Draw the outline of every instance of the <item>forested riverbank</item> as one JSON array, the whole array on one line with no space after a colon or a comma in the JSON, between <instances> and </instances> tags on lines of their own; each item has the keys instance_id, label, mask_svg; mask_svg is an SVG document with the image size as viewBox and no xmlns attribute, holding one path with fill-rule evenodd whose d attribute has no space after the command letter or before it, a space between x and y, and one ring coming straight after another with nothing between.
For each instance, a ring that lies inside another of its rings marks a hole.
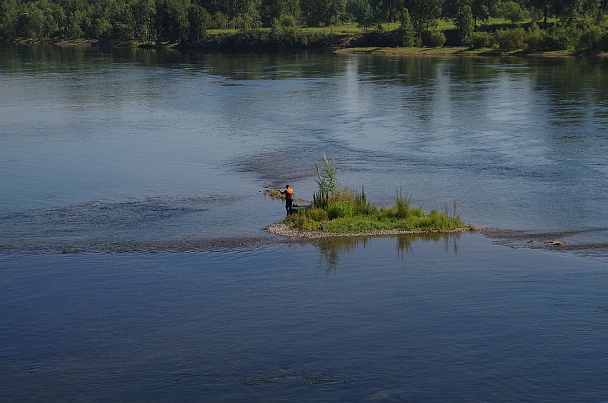
<instances>
[{"instance_id":1,"label":"forested riverbank","mask_svg":"<svg viewBox=\"0 0 608 403\"><path fill-rule=\"evenodd\" d=\"M102 0L93 2L84 0L0 0L0 41L12 43L45 42L102 46L182 47L209 49L272 49L283 48L330 49L368 46L422 48L460 47L488 52L515 52L535 53L551 51L574 52L590 54L608 51L608 30L606 20L608 1L558 0L484 0L466 1L444 0L335 0L329 1L307 0L246 0L221 2L208 0Z\"/></svg>"}]
</instances>

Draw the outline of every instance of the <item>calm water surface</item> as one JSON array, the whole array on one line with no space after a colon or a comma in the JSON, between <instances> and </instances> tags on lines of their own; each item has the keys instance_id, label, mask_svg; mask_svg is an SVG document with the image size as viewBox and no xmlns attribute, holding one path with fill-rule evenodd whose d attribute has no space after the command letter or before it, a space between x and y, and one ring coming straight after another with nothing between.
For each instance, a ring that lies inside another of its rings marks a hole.
<instances>
[{"instance_id":1,"label":"calm water surface","mask_svg":"<svg viewBox=\"0 0 608 403\"><path fill-rule=\"evenodd\" d=\"M397 58L309 53L260 55L186 53L146 50L61 49L33 47L0 47L0 365L0 394L8 400L161 401L608 401L608 292L608 211L606 205L608 102L607 61L597 59ZM487 232L458 235L302 242L268 235L261 228L282 218L282 204L262 196L264 187L293 186L298 196L308 200L316 189L314 164L324 154L335 160L342 185L365 189L374 204L389 205L399 190L425 209L456 210L465 221L493 228ZM568 244L557 251L543 243L552 238Z\"/></svg>"}]
</instances>

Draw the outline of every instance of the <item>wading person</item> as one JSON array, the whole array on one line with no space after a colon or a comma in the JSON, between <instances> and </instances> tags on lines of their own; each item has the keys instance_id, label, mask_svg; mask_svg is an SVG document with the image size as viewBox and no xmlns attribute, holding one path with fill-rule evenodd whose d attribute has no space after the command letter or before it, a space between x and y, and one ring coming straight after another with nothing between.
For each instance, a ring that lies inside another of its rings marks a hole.
<instances>
[{"instance_id":1,"label":"wading person","mask_svg":"<svg viewBox=\"0 0 608 403\"><path fill-rule=\"evenodd\" d=\"M286 185L286 187L284 191L280 191L280 193L285 195L285 206L287 215L289 215L293 213L293 207L292 209L293 199L293 190L288 186L290 185Z\"/></svg>"}]
</instances>

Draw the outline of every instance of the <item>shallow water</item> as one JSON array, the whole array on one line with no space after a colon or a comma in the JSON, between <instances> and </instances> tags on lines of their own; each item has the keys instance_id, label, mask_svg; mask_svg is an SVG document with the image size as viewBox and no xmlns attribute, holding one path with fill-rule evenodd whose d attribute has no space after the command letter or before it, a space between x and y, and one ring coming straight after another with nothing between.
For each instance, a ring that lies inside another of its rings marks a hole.
<instances>
[{"instance_id":1,"label":"shallow water","mask_svg":"<svg viewBox=\"0 0 608 403\"><path fill-rule=\"evenodd\" d=\"M608 212L605 207L607 100L604 59L393 58L311 53L247 55L188 53L147 50L60 49L34 46L0 48L0 354L0 394L7 400L168 401L404 401L604 401L608 398L606 337L608 298L603 286L607 279ZM456 210L465 221L492 229L463 234L301 241L276 237L261 230L284 216L282 204L263 196L263 188L290 185L306 200L315 192L315 163L324 154L335 160L342 185L364 189L374 204L389 205L398 191L425 209ZM565 241L563 246L547 246L549 240Z\"/></svg>"}]
</instances>

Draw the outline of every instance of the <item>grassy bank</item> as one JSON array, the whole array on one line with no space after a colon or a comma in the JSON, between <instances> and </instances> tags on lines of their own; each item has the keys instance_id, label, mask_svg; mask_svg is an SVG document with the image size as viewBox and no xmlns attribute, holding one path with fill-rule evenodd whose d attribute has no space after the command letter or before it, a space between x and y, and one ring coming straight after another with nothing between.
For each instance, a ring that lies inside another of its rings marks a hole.
<instances>
[{"instance_id":1,"label":"grassy bank","mask_svg":"<svg viewBox=\"0 0 608 403\"><path fill-rule=\"evenodd\" d=\"M336 170L331 162L323 155L323 166L317 165L318 183L318 191L313 196L313 202L306 208L301 209L285 218L283 223L293 230L318 231L332 234L349 233L367 233L399 230L400 231L433 232L473 229L471 225L465 224L456 212L457 205L454 201L450 210L446 203L444 213L433 209L428 213L418 207L410 206L410 198L403 196L402 191L397 191L393 205L389 207L377 207L367 201L367 196L363 187L360 192L347 188L338 188L336 178Z\"/></svg>"},{"instance_id":2,"label":"grassy bank","mask_svg":"<svg viewBox=\"0 0 608 403\"><path fill-rule=\"evenodd\" d=\"M286 217L284 223L293 229L321 231L328 233L363 233L398 230L407 231L446 231L471 228L463 222L453 209L451 213L447 211L443 213L433 209L428 213L420 208L410 206L409 199L400 195L396 197L394 204L390 207L376 207L365 201L365 194L363 190L359 193L345 188L330 196L326 208L312 206Z\"/></svg>"}]
</instances>

